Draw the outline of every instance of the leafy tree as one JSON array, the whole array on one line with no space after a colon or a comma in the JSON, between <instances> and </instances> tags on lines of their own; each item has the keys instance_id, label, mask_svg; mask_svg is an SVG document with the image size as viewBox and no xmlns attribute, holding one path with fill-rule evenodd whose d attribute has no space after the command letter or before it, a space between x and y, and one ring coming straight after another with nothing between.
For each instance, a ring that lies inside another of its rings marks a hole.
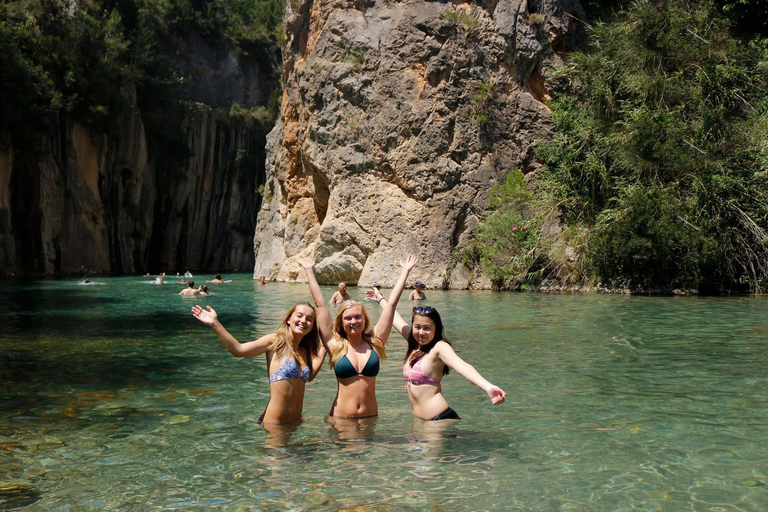
<instances>
[{"instance_id":1,"label":"leafy tree","mask_svg":"<svg viewBox=\"0 0 768 512\"><path fill-rule=\"evenodd\" d=\"M551 103L556 138L537 147L545 166L532 184L532 199L517 208L534 212L527 216L545 227L554 210L563 224L562 231L544 229L535 246L542 278L581 275L581 279L629 286L638 290L693 288L706 292L761 291L768 283L768 107L768 51L765 39L742 40L731 35L731 22L708 1L635 2L612 21L594 24L590 50L572 55L567 66L559 72L573 84L573 93ZM498 207L483 222L474 241L477 255L500 245L483 236L498 219ZM573 264L566 274L556 272L568 261ZM563 260L563 243L571 256Z\"/></svg>"}]
</instances>

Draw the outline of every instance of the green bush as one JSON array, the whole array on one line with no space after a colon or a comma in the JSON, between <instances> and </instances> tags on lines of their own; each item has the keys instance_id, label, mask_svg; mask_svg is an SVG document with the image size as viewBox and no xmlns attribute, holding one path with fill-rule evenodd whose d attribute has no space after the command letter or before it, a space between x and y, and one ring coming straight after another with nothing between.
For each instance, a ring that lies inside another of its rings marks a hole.
<instances>
[{"instance_id":1,"label":"green bush","mask_svg":"<svg viewBox=\"0 0 768 512\"><path fill-rule=\"evenodd\" d=\"M613 283L638 290L696 288L703 292L761 291L768 281L768 48L766 39L741 40L732 34L729 20L712 8L713 3L670 0L664 3L636 2L611 21L594 25L589 50L572 54L557 76L572 83L572 92L551 102L556 137L538 146L537 154L546 166L538 171L529 200L517 203L516 210L543 228L533 248L535 257L529 268L547 278ZM499 213L498 207L479 227L474 250L494 276L520 275L521 267L513 257L506 265L495 255L514 246L511 240L493 242L487 233L503 236L502 225L516 222ZM558 228L553 215L563 223Z\"/></svg>"}]
</instances>

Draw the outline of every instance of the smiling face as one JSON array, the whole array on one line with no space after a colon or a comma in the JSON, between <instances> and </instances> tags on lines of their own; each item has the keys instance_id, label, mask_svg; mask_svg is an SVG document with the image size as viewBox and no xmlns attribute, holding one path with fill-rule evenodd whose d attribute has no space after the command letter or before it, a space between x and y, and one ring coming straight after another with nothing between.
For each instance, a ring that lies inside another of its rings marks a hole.
<instances>
[{"instance_id":1,"label":"smiling face","mask_svg":"<svg viewBox=\"0 0 768 512\"><path fill-rule=\"evenodd\" d=\"M360 335L364 332L367 325L366 319L362 311L362 308L358 305L353 305L342 312L342 326L348 337L351 335L354 336Z\"/></svg>"},{"instance_id":2,"label":"smiling face","mask_svg":"<svg viewBox=\"0 0 768 512\"><path fill-rule=\"evenodd\" d=\"M434 321L427 316L418 315L414 315L412 325L412 333L414 338L418 343L421 346L431 343L435 339L436 326Z\"/></svg>"},{"instance_id":3,"label":"smiling face","mask_svg":"<svg viewBox=\"0 0 768 512\"><path fill-rule=\"evenodd\" d=\"M315 320L315 312L310 306L299 304L294 309L290 316L288 317L287 322L290 330L295 336L302 337L311 331L313 325Z\"/></svg>"}]
</instances>

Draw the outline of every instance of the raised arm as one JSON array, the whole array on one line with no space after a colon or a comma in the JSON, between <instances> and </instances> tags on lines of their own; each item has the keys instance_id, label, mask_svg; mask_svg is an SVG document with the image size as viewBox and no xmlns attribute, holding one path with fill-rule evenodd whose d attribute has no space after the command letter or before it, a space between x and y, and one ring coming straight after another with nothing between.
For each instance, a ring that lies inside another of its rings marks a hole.
<instances>
[{"instance_id":1,"label":"raised arm","mask_svg":"<svg viewBox=\"0 0 768 512\"><path fill-rule=\"evenodd\" d=\"M315 262L306 260L297 257L296 260L305 270L311 293L317 309L317 318L316 320L322 344L327 351L327 344L333 337L333 324L332 319L313 269Z\"/></svg>"},{"instance_id":2,"label":"raised arm","mask_svg":"<svg viewBox=\"0 0 768 512\"><path fill-rule=\"evenodd\" d=\"M210 326L224 347L235 357L253 357L265 353L274 340L275 334L270 334L262 337L257 340L251 342L241 343L226 330L218 320L217 314L213 308L207 305L207 310L196 304L192 309L193 316L206 325Z\"/></svg>"},{"instance_id":3,"label":"raised arm","mask_svg":"<svg viewBox=\"0 0 768 512\"><path fill-rule=\"evenodd\" d=\"M394 311L393 326L401 335L405 339L407 340L410 334L411 329L409 324L405 321L398 311L395 309ZM379 290L373 288L366 291L366 299L377 302L381 305L383 299L386 299Z\"/></svg>"},{"instance_id":4,"label":"raised arm","mask_svg":"<svg viewBox=\"0 0 768 512\"><path fill-rule=\"evenodd\" d=\"M387 340L392 327L396 310L396 306L403 291L409 274L412 268L417 264L418 260L415 255L411 255L405 260L400 259L400 264L402 268L401 273L388 298L381 296L378 301L382 309L381 315L374 329L374 334L385 344Z\"/></svg>"},{"instance_id":5,"label":"raised arm","mask_svg":"<svg viewBox=\"0 0 768 512\"><path fill-rule=\"evenodd\" d=\"M487 381L473 366L467 363L456 354L450 344L443 342L438 342L434 349L440 360L458 373L467 380L474 384L485 392L494 405L505 402L505 392L500 388Z\"/></svg>"}]
</instances>

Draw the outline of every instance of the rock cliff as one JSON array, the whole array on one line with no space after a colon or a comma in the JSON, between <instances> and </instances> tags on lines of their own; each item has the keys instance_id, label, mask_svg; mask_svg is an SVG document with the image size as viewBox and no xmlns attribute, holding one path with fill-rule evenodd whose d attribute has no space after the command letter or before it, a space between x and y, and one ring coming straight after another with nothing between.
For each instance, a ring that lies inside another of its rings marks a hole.
<instances>
[{"instance_id":1,"label":"rock cliff","mask_svg":"<svg viewBox=\"0 0 768 512\"><path fill-rule=\"evenodd\" d=\"M194 36L179 40L176 66L186 79L180 94L189 107L177 124L187 148L176 148L176 153L187 153L186 158L161 158L171 150L148 137L145 114L135 99L106 134L92 130L61 114L33 146L16 144L13 134L0 132L0 273L37 275L78 273L82 271L122 273L197 270L221 271L253 268L254 257L252 240L259 203L258 186L264 182L265 139L268 128L247 112L230 118L229 105L236 101L245 107L264 104L277 81L269 70L264 70L254 61L245 61L227 44L212 45ZM216 109L204 103L217 103L227 109ZM216 100L218 87L225 91Z\"/></svg>"},{"instance_id":2,"label":"rock cliff","mask_svg":"<svg viewBox=\"0 0 768 512\"><path fill-rule=\"evenodd\" d=\"M545 104L557 82L550 79L569 51L586 38L583 9L577 0L504 0L470 3L415 0L308 0L287 3L285 21L286 45L283 57L284 100L281 119L267 139L267 190L270 196L259 213L254 242L256 255L254 275L280 280L303 279L294 256L316 258L319 281L392 285L399 272L398 259L411 252L421 259L412 277L438 288L488 287L488 282L451 260L452 251L466 241L487 208L489 189L515 168L527 173L535 170L534 142L549 136L550 112Z\"/></svg>"}]
</instances>

